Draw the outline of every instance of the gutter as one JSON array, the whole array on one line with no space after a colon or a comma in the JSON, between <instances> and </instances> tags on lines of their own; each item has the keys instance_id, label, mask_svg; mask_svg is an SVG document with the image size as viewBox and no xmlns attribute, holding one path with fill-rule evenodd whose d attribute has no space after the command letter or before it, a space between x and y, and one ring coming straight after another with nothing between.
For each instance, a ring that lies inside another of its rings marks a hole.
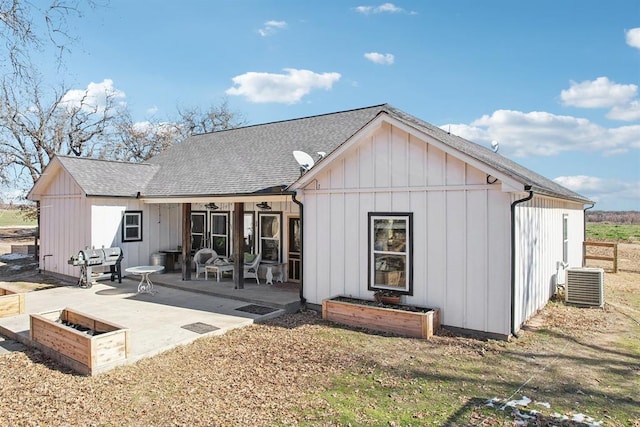
<instances>
[{"instance_id":1,"label":"gutter","mask_svg":"<svg viewBox=\"0 0 640 427\"><path fill-rule=\"evenodd\" d=\"M518 338L518 334L516 330L515 319L515 297L516 275L515 271L516 263L516 238L515 233L516 229L515 222L515 209L518 204L523 203L532 199L534 194L531 189L531 185L526 185L524 190L530 192L527 197L517 200L511 203L511 334L516 338Z\"/></svg>"},{"instance_id":2,"label":"gutter","mask_svg":"<svg viewBox=\"0 0 640 427\"><path fill-rule=\"evenodd\" d=\"M591 206L587 207L583 209L583 241L586 241L586 211L593 208L595 206L595 202L591 202Z\"/></svg>"},{"instance_id":3,"label":"gutter","mask_svg":"<svg viewBox=\"0 0 640 427\"><path fill-rule=\"evenodd\" d=\"M294 190L291 194L292 200L295 203L299 206L300 214L300 231L302 238L301 237L300 254L300 290L299 295L300 301L302 305L306 304L306 300L303 292L304 288L303 279L304 263L303 259L304 243L304 208L303 203L296 199L296 193Z\"/></svg>"}]
</instances>

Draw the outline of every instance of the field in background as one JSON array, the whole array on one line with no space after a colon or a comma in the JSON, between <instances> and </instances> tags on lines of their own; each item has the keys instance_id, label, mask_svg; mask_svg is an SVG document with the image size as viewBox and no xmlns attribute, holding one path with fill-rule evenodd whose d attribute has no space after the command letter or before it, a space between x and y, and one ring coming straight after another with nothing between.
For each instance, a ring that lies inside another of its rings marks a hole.
<instances>
[{"instance_id":1,"label":"field in background","mask_svg":"<svg viewBox=\"0 0 640 427\"><path fill-rule=\"evenodd\" d=\"M0 209L0 226L35 226L37 225L35 220L28 220L24 218L21 210L17 209Z\"/></svg>"}]
</instances>

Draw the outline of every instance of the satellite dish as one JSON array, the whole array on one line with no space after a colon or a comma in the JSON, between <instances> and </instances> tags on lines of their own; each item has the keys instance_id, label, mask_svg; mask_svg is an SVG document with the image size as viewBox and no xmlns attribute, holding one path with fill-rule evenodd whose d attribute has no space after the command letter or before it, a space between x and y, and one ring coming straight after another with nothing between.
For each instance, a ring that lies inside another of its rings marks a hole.
<instances>
[{"instance_id":1,"label":"satellite dish","mask_svg":"<svg viewBox=\"0 0 640 427\"><path fill-rule=\"evenodd\" d=\"M315 163L313 159L310 155L305 152L301 151L293 151L293 155L303 171L305 172L312 168L313 167Z\"/></svg>"},{"instance_id":2,"label":"satellite dish","mask_svg":"<svg viewBox=\"0 0 640 427\"><path fill-rule=\"evenodd\" d=\"M499 149L499 145L498 141L494 140L493 139L491 143L491 147L493 151L493 152L497 153Z\"/></svg>"}]
</instances>

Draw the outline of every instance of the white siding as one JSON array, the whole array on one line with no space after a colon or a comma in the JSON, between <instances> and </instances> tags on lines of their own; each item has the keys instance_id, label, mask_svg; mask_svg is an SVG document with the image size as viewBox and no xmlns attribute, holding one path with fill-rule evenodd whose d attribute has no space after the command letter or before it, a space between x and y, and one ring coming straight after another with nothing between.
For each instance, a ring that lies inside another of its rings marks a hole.
<instances>
[{"instance_id":1,"label":"white siding","mask_svg":"<svg viewBox=\"0 0 640 427\"><path fill-rule=\"evenodd\" d=\"M41 270L69 276L79 276L79 268L67 264L67 260L80 249L90 244L90 208L81 190L68 174L61 172L53 179L48 188L47 195L40 200L40 233L39 264Z\"/></svg>"},{"instance_id":2,"label":"white siding","mask_svg":"<svg viewBox=\"0 0 640 427\"><path fill-rule=\"evenodd\" d=\"M515 324L517 328L545 305L554 293L558 272L562 273L561 263L563 259L563 215L568 215L569 256L568 261L569 267L580 267L582 262L583 222L584 211L582 205L541 197L535 197L530 201L516 206L516 258L515 275L516 279L515 300Z\"/></svg>"},{"instance_id":3,"label":"white siding","mask_svg":"<svg viewBox=\"0 0 640 427\"><path fill-rule=\"evenodd\" d=\"M304 221L304 294L310 304L321 304L323 299L336 295L349 295L362 298L372 298L372 293L367 290L368 272L368 212L413 212L413 295L406 297L406 303L441 308L442 324L501 334L509 334L510 302L509 248L510 238L509 195L501 192L499 183L492 185L486 184L486 174L393 126L384 124L380 129L352 146L318 175L304 191L305 216Z\"/></svg>"}]
</instances>

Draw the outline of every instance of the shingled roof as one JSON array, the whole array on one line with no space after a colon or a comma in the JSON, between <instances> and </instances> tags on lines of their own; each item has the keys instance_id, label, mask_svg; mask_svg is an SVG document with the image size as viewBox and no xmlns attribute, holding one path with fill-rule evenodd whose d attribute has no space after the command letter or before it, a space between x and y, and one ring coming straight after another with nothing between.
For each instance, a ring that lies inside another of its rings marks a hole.
<instances>
[{"instance_id":1,"label":"shingled roof","mask_svg":"<svg viewBox=\"0 0 640 427\"><path fill-rule=\"evenodd\" d=\"M76 182L88 196L135 197L149 182L157 171L158 167L154 165L92 159L68 156L56 156L57 162L73 177Z\"/></svg>"},{"instance_id":2,"label":"shingled roof","mask_svg":"<svg viewBox=\"0 0 640 427\"><path fill-rule=\"evenodd\" d=\"M512 178L525 186L529 185L535 193L586 203L592 201L530 170L487 148L461 138L386 104L358 109L245 127L192 136L182 143L175 145L143 164L137 164L92 160L60 156L60 160L88 195L133 196L139 191L145 198L200 197L232 196L284 190L300 178L300 168L292 154L295 149L310 153L324 152L330 153L346 142L357 132L381 114L386 114L390 117L463 153Z\"/></svg>"}]
</instances>

